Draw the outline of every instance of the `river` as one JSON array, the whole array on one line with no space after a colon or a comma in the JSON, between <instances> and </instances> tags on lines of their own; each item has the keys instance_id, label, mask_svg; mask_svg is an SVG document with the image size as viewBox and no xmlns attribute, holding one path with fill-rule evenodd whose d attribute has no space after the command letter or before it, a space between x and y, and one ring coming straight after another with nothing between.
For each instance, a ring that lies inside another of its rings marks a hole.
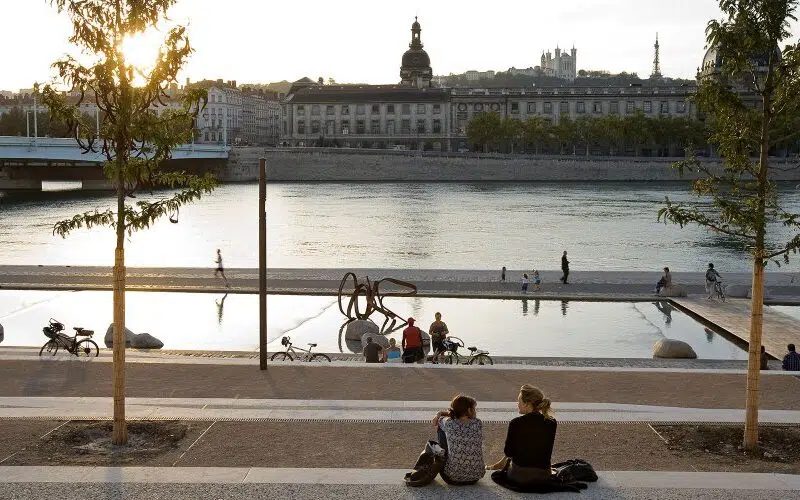
<instances>
[{"instance_id":1,"label":"river","mask_svg":"<svg viewBox=\"0 0 800 500\"><path fill-rule=\"evenodd\" d=\"M299 268L433 268L456 269L558 269L562 250L568 250L572 270L659 270L666 265L674 271L701 271L712 261L721 272L747 272L750 268L746 255L732 239L692 226L682 228L657 222L657 213L666 195L673 200L691 200L685 183L280 183L268 185L268 266ZM215 250L220 247L227 267L257 267L257 184L227 184L180 212L177 225L163 219L148 230L132 234L126 243L126 261L128 266L214 266ZM1 264L113 265L114 233L110 228L80 229L63 239L52 234L53 223L82 212L114 207L113 195L72 193L42 194L30 199L0 199L0 260ZM781 188L781 197L789 210L800 212L800 192L792 185ZM796 271L794 262L781 270ZM138 199L159 195L144 193Z\"/></svg>"}]
</instances>

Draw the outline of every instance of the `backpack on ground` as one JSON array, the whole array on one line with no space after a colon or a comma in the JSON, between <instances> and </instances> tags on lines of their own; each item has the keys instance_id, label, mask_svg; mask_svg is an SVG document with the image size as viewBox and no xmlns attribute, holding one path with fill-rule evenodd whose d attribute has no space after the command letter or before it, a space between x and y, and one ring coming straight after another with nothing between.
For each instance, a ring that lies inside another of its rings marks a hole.
<instances>
[{"instance_id":1,"label":"backpack on ground","mask_svg":"<svg viewBox=\"0 0 800 500\"><path fill-rule=\"evenodd\" d=\"M564 483L581 482L594 482L598 480L598 476L592 466L587 462L581 459L572 459L552 465L553 475L560 481Z\"/></svg>"},{"instance_id":2,"label":"backpack on ground","mask_svg":"<svg viewBox=\"0 0 800 500\"><path fill-rule=\"evenodd\" d=\"M417 487L426 486L430 484L441 471L445 465L446 457L446 451L435 441L428 441L423 451L420 455L411 472L405 474L404 480L407 486Z\"/></svg>"}]
</instances>

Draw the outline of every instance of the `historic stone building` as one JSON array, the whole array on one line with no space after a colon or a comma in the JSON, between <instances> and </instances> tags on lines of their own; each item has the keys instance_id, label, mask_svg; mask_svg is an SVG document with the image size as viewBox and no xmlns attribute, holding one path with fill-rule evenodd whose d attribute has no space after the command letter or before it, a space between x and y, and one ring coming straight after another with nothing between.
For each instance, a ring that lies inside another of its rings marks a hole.
<instances>
[{"instance_id":1,"label":"historic stone building","mask_svg":"<svg viewBox=\"0 0 800 500\"><path fill-rule=\"evenodd\" d=\"M563 53L560 48L556 47L555 52L555 56L549 51L541 53L541 63L540 68L544 75L564 79L570 81L574 81L577 75L577 68L576 57L577 51L574 46L568 55L565 50Z\"/></svg>"}]
</instances>

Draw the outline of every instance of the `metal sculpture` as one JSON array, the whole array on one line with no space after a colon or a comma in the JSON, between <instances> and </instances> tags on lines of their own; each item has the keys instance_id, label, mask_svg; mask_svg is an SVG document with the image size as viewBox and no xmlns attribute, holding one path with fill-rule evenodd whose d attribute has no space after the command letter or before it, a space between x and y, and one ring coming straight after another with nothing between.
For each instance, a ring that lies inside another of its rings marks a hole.
<instances>
[{"instance_id":1,"label":"metal sculpture","mask_svg":"<svg viewBox=\"0 0 800 500\"><path fill-rule=\"evenodd\" d=\"M342 329L349 323L355 320L366 320L375 312L383 314L385 318L379 332L385 335L407 326L407 321L401 318L384 303L384 297L406 297L415 295L417 291L417 285L393 278L384 278L373 282L366 277L366 283L360 283L354 272L347 272L341 280L338 293L338 300L340 311L349 319L342 325ZM349 300L346 309L343 304L344 290L348 283L348 279L352 279L352 292L349 292ZM380 286L385 282L407 289L399 291L395 290L381 291ZM359 307L359 299L362 295L365 299L365 309L362 313Z\"/></svg>"}]
</instances>

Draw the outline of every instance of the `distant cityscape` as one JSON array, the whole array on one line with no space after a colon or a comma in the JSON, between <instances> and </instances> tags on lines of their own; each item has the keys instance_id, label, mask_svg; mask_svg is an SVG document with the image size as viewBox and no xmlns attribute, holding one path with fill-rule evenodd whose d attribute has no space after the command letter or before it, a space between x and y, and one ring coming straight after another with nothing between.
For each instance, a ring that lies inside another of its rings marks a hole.
<instances>
[{"instance_id":1,"label":"distant cityscape","mask_svg":"<svg viewBox=\"0 0 800 500\"><path fill-rule=\"evenodd\" d=\"M489 112L523 121L538 116L550 124L583 116L631 115L696 117L696 109L689 98L696 88L695 80L674 79L662 76L659 65L659 42L656 34L654 49L653 73L644 80L634 73L613 74L602 70L578 70L577 49L543 51L538 65L520 69L513 67L506 71L470 70L460 74L434 76L429 56L423 48L420 23L416 19L411 27L410 49L402 55L399 84L377 85L357 84L339 84L330 79L304 77L294 82L237 85L237 81L220 79L172 84L163 103L153 109L157 114L180 105L184 88L200 86L208 91L208 102L195 121L195 142L235 145L334 146L349 147L453 150L466 148L466 126L478 113ZM31 115L34 111L33 88L16 91L0 91L0 135L31 135ZM85 96L80 106L86 115L99 115L91 96ZM43 134L56 132L43 128ZM70 95L76 102L79 95Z\"/></svg>"}]
</instances>

